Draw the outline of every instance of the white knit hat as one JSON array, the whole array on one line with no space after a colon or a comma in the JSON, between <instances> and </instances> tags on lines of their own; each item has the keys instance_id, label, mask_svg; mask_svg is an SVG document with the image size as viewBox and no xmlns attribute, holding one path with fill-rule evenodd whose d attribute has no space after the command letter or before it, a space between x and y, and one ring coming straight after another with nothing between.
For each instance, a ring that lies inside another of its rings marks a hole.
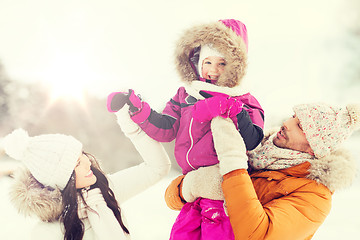
<instances>
[{"instance_id":1,"label":"white knit hat","mask_svg":"<svg viewBox=\"0 0 360 240\"><path fill-rule=\"evenodd\" d=\"M74 137L60 134L47 134L31 137L28 134L24 129L16 129L4 138L2 143L5 151L10 157L23 162L25 166L29 169L31 173L38 181L44 185L63 190L67 184L76 165L78 159L82 152L82 144L77 140Z\"/></svg>"},{"instance_id":2,"label":"white knit hat","mask_svg":"<svg viewBox=\"0 0 360 240\"><path fill-rule=\"evenodd\" d=\"M360 128L360 104L350 104L343 108L334 107L323 103L316 103L314 104L306 104L295 106L294 111L299 119L303 130L310 145L316 157L319 158L327 156L333 151L337 149L337 147L355 131Z\"/></svg>"},{"instance_id":3,"label":"white knit hat","mask_svg":"<svg viewBox=\"0 0 360 240\"><path fill-rule=\"evenodd\" d=\"M198 68L199 76L203 78L204 78L202 75L202 64L204 59L210 56L215 56L224 58L224 56L211 45L207 44L206 44L202 46L201 47L199 55Z\"/></svg>"}]
</instances>

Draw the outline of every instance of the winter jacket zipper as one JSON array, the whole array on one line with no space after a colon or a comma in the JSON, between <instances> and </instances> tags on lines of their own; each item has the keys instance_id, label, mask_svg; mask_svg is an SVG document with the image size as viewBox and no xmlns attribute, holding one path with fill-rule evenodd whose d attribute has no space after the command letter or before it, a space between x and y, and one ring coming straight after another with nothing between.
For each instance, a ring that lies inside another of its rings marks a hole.
<instances>
[{"instance_id":1,"label":"winter jacket zipper","mask_svg":"<svg viewBox=\"0 0 360 240\"><path fill-rule=\"evenodd\" d=\"M186 155L186 160L189 166L194 170L196 169L190 162L189 158L189 154L193 147L194 143L192 133L191 134L192 130L193 118L191 118L189 126L189 133L190 143L191 143Z\"/></svg>"}]
</instances>

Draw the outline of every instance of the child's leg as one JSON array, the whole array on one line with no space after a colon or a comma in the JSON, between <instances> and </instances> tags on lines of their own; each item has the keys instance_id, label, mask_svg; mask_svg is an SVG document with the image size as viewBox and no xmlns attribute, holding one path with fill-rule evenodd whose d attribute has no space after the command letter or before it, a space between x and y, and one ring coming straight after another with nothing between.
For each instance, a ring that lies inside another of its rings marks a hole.
<instances>
[{"instance_id":1,"label":"child's leg","mask_svg":"<svg viewBox=\"0 0 360 240\"><path fill-rule=\"evenodd\" d=\"M177 218L176 219L171 231L169 240L201 240L201 220L202 222L201 209L199 203L201 199L199 198L192 203L186 203L182 208Z\"/></svg>"},{"instance_id":2,"label":"child's leg","mask_svg":"<svg viewBox=\"0 0 360 240\"><path fill-rule=\"evenodd\" d=\"M226 214L223 205L224 201L216 200L205 199L201 199L200 203L202 219L201 228L201 240L234 240L234 236L230 222L229 218Z\"/></svg>"}]
</instances>

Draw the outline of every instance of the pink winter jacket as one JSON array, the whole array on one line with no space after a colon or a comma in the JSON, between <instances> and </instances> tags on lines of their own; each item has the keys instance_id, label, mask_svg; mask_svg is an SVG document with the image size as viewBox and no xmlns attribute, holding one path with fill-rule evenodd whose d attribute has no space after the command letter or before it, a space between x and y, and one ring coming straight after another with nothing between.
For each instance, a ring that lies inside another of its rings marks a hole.
<instances>
[{"instance_id":1,"label":"pink winter jacket","mask_svg":"<svg viewBox=\"0 0 360 240\"><path fill-rule=\"evenodd\" d=\"M152 138L160 142L169 142L175 139L175 150L174 154L177 162L182 169L183 174L200 167L213 165L218 163L217 155L214 148L212 134L210 128L210 122L201 123L193 119L192 114L193 105L199 100L193 96L188 94L184 87L180 87L174 97L167 103L165 108L161 114L153 110L148 114L149 111L144 109L134 117L141 119L142 112L148 116L145 120L139 123L139 126ZM236 116L233 120L237 124L237 128L242 136L248 150L254 149L261 141L263 137L263 133L262 129L264 124L263 117L263 111L259 103L250 93L239 96L234 96L244 103L243 111ZM211 84L198 81L196 85L213 85ZM186 88L190 88L191 85Z\"/></svg>"},{"instance_id":2,"label":"pink winter jacket","mask_svg":"<svg viewBox=\"0 0 360 240\"><path fill-rule=\"evenodd\" d=\"M218 21L195 26L185 31L176 44L175 53L175 59L176 67L184 86L179 88L175 96L169 101L161 114L152 110L148 104L144 103L142 110L132 117L151 138L161 142L169 142L175 139L175 157L184 174L194 169L204 166L209 166L218 163L217 156L213 144L212 135L210 129L210 122L201 123L196 121L192 118L193 105L199 100L205 98L199 94L200 90L224 93L232 97L238 98L245 104L242 112L232 119L244 140L248 150L254 149L261 141L263 137L264 113L258 101L250 94L240 93L238 87L246 72L247 64L248 40L246 26L240 21L233 19L226 19ZM226 60L226 65L224 71L215 83L202 82L198 72L200 46L210 45L222 54Z\"/></svg>"}]
</instances>

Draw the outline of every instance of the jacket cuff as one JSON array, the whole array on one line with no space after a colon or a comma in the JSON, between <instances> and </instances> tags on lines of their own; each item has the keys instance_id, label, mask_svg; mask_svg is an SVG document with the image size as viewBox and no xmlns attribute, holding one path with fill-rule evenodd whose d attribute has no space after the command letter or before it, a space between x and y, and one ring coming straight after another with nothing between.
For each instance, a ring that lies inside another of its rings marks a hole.
<instances>
[{"instance_id":1,"label":"jacket cuff","mask_svg":"<svg viewBox=\"0 0 360 240\"><path fill-rule=\"evenodd\" d=\"M179 195L181 202L185 204L186 203L188 202L184 199L182 192L183 186L183 182L184 178L182 178L178 188L179 188Z\"/></svg>"},{"instance_id":2,"label":"jacket cuff","mask_svg":"<svg viewBox=\"0 0 360 240\"><path fill-rule=\"evenodd\" d=\"M151 111L151 109L148 103L144 102L142 102L142 106L140 110L132 114L131 113L131 118L134 122L138 124L142 123L147 120L150 115Z\"/></svg>"}]
</instances>

